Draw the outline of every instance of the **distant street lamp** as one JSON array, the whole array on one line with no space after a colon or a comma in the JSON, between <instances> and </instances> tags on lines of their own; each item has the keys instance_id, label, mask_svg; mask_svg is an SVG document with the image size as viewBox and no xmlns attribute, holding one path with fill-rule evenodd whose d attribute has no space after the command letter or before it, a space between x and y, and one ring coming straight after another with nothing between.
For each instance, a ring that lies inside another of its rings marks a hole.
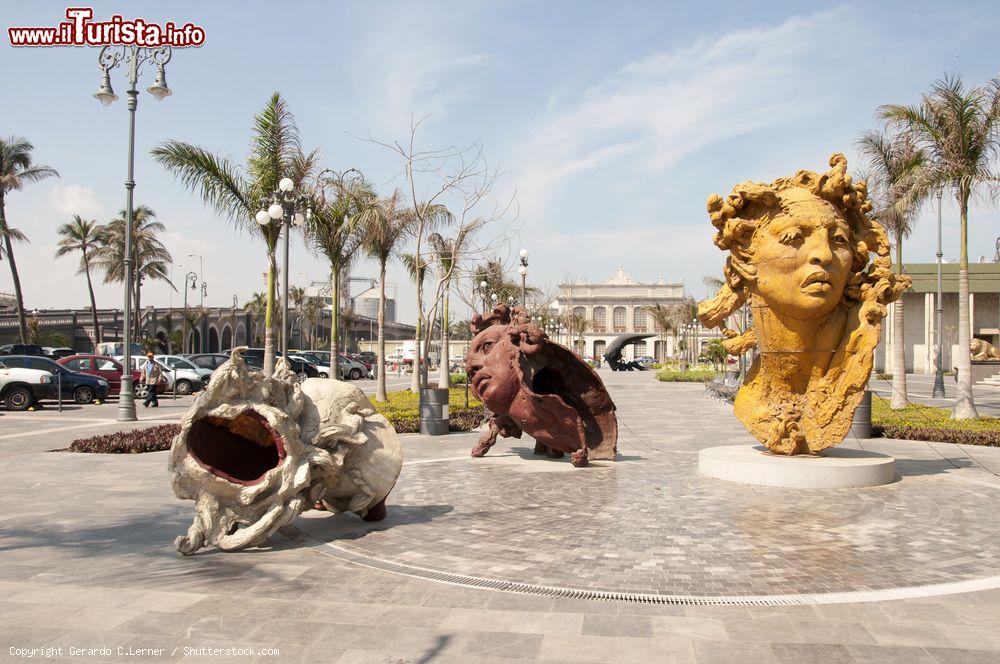
<instances>
[{"instance_id":1,"label":"distant street lamp","mask_svg":"<svg viewBox=\"0 0 1000 664\"><path fill-rule=\"evenodd\" d=\"M129 84L127 105L130 115L128 161L128 173L126 183L126 217L124 259L124 313L123 336L123 369L117 416L117 421L136 421L136 414L131 369L131 340L133 266L132 249L134 172L135 118L138 92L136 86L142 66L148 62L157 65L156 81L147 90L158 102L173 93L165 80L165 66L171 58L172 52L169 46L154 48L139 47L134 45L117 46L104 46L99 53L98 62L102 75L100 88L93 96L107 107L118 99L111 86L110 71L123 64L128 67L127 78Z\"/></svg>"},{"instance_id":2,"label":"distant street lamp","mask_svg":"<svg viewBox=\"0 0 1000 664\"><path fill-rule=\"evenodd\" d=\"M188 317L188 301L187 303L188 289L187 287L190 283L190 290L195 290L197 287L197 274L193 272L188 272L185 276L184 301L184 309L182 325L182 354L188 353L188 337L187 333Z\"/></svg>"},{"instance_id":3,"label":"distant street lamp","mask_svg":"<svg viewBox=\"0 0 1000 664\"><path fill-rule=\"evenodd\" d=\"M206 295L207 285L203 278L203 256L196 254L187 254L187 258L199 257L199 264L198 281L200 281L202 290L200 302L200 307L204 309L204 296Z\"/></svg>"},{"instance_id":4,"label":"distant street lamp","mask_svg":"<svg viewBox=\"0 0 1000 664\"><path fill-rule=\"evenodd\" d=\"M289 236L292 227L302 227L307 219L312 217L312 208L305 196L293 194L295 186L291 178L284 177L280 181L277 189L268 197L261 199L261 209L255 214L255 220L263 227L275 221L282 225L284 233L282 285L283 296L281 323L280 348L282 356L287 355L288 345L288 302L289 294L288 277L290 269L289 258ZM304 207L307 209L305 215L299 210Z\"/></svg>"},{"instance_id":5,"label":"distant street lamp","mask_svg":"<svg viewBox=\"0 0 1000 664\"><path fill-rule=\"evenodd\" d=\"M517 269L521 277L521 306L526 308L526 277L528 270L528 260L527 260L529 253L527 249L521 249L519 253L520 259L520 267Z\"/></svg>"},{"instance_id":6,"label":"distant street lamp","mask_svg":"<svg viewBox=\"0 0 1000 664\"><path fill-rule=\"evenodd\" d=\"M483 312L485 314L488 306L487 299L487 289L488 285L486 281L484 280L479 283L479 292L482 298Z\"/></svg>"}]
</instances>

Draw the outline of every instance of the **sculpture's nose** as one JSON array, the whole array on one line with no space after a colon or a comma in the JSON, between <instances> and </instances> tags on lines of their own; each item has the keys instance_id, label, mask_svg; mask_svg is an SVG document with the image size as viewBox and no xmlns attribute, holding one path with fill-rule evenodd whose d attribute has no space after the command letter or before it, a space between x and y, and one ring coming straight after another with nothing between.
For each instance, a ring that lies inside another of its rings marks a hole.
<instances>
[{"instance_id":1,"label":"sculpture's nose","mask_svg":"<svg viewBox=\"0 0 1000 664\"><path fill-rule=\"evenodd\" d=\"M808 259L810 264L815 265L824 266L830 264L833 258L833 254L829 238L826 233L818 232L814 232L809 235L808 244Z\"/></svg>"}]
</instances>

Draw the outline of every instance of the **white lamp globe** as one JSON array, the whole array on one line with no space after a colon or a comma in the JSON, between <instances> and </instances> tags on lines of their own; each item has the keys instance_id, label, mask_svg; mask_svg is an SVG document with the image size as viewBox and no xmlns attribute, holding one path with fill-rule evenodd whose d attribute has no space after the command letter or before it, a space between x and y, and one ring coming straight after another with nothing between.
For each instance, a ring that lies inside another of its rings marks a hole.
<instances>
[{"instance_id":1,"label":"white lamp globe","mask_svg":"<svg viewBox=\"0 0 1000 664\"><path fill-rule=\"evenodd\" d=\"M271 220L269 213L265 210L262 209L257 212L255 216L255 219L258 224L262 226L267 225Z\"/></svg>"},{"instance_id":2,"label":"white lamp globe","mask_svg":"<svg viewBox=\"0 0 1000 664\"><path fill-rule=\"evenodd\" d=\"M527 258L529 253L527 249L521 249L519 253L520 257L523 258Z\"/></svg>"},{"instance_id":3,"label":"white lamp globe","mask_svg":"<svg viewBox=\"0 0 1000 664\"><path fill-rule=\"evenodd\" d=\"M527 267L523 266L519 267L518 271L521 276L526 276L527 272Z\"/></svg>"},{"instance_id":4,"label":"white lamp globe","mask_svg":"<svg viewBox=\"0 0 1000 664\"><path fill-rule=\"evenodd\" d=\"M280 180L279 185L279 189L284 192L288 192L292 191L294 187L294 183L291 178L285 177Z\"/></svg>"},{"instance_id":5,"label":"white lamp globe","mask_svg":"<svg viewBox=\"0 0 1000 664\"><path fill-rule=\"evenodd\" d=\"M487 286L487 282L485 281L481 281L480 283L480 287L485 290Z\"/></svg>"},{"instance_id":6,"label":"white lamp globe","mask_svg":"<svg viewBox=\"0 0 1000 664\"><path fill-rule=\"evenodd\" d=\"M272 219L276 220L280 219L283 215L283 207L277 203L272 203L269 207L267 212Z\"/></svg>"}]
</instances>

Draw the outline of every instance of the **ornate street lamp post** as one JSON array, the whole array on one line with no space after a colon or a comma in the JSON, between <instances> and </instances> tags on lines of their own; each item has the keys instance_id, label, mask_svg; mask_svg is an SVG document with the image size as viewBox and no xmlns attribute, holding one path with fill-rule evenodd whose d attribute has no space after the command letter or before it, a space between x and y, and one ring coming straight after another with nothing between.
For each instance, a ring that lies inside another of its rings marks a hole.
<instances>
[{"instance_id":1,"label":"ornate street lamp post","mask_svg":"<svg viewBox=\"0 0 1000 664\"><path fill-rule=\"evenodd\" d=\"M188 319L188 303L187 299L188 295L188 284L190 284L190 289L195 290L197 286L197 275L193 272L188 272L185 276L184 301L184 311L182 323L182 342L181 346L183 355L189 352L188 347L188 337L187 333Z\"/></svg>"},{"instance_id":2,"label":"ornate street lamp post","mask_svg":"<svg viewBox=\"0 0 1000 664\"><path fill-rule=\"evenodd\" d=\"M261 198L261 209L255 214L255 220L263 227L275 221L282 225L284 234L283 249L281 326L280 341L280 351L283 356L287 355L288 331L288 302L289 294L288 277L290 269L289 260L289 237L292 227L301 227L312 214L312 209L304 195L294 193L294 183L291 178L285 177L280 180L278 187L270 197ZM306 215L299 210L306 206Z\"/></svg>"},{"instance_id":3,"label":"ornate street lamp post","mask_svg":"<svg viewBox=\"0 0 1000 664\"><path fill-rule=\"evenodd\" d=\"M132 245L134 169L135 119L138 92L136 86L142 66L148 62L157 65L156 81L146 90L159 101L172 93L165 80L165 66L173 55L169 46L153 48L125 45L102 47L98 57L98 63L102 73L101 87L93 96L107 107L118 99L111 86L110 71L122 64L128 67L127 78L129 84L127 106L130 114L128 159L126 187L126 217L124 259L124 314L123 337L123 371L117 416L117 420L124 422L137 420L131 371L131 344L133 264Z\"/></svg>"},{"instance_id":4,"label":"ornate street lamp post","mask_svg":"<svg viewBox=\"0 0 1000 664\"><path fill-rule=\"evenodd\" d=\"M526 277L528 270L528 249L521 249L519 253L520 259L520 267L517 269L521 277L521 306L526 308Z\"/></svg>"},{"instance_id":5,"label":"ornate street lamp post","mask_svg":"<svg viewBox=\"0 0 1000 664\"><path fill-rule=\"evenodd\" d=\"M479 292L482 298L483 315L487 310L487 289L488 285L486 281L484 280L479 283Z\"/></svg>"}]
</instances>

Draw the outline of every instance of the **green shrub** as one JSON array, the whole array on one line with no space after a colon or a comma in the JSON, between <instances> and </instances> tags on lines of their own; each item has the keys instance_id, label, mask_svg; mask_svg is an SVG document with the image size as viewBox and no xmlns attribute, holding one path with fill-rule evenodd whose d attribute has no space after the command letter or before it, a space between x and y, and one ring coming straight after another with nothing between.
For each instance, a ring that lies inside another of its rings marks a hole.
<instances>
[{"instance_id":1,"label":"green shrub","mask_svg":"<svg viewBox=\"0 0 1000 664\"><path fill-rule=\"evenodd\" d=\"M415 433L419 431L419 395L407 390L387 393L387 402L372 402L378 412L385 416L393 425L397 433ZM449 395L449 428L453 431L467 431L476 428L482 420L484 411L482 402L475 398L473 393L469 391L469 407L465 408L465 388L451 388Z\"/></svg>"},{"instance_id":2,"label":"green shrub","mask_svg":"<svg viewBox=\"0 0 1000 664\"><path fill-rule=\"evenodd\" d=\"M73 452L90 453L134 454L148 452L164 451L169 449L173 438L180 432L181 428L179 424L168 424L158 426L119 432L74 440L68 449Z\"/></svg>"},{"instance_id":3,"label":"green shrub","mask_svg":"<svg viewBox=\"0 0 1000 664\"><path fill-rule=\"evenodd\" d=\"M950 420L950 410L913 403L900 410L893 410L884 399L874 397L872 407L873 435L900 439L994 446L1000 446L1000 418L987 416L972 420Z\"/></svg>"},{"instance_id":4,"label":"green shrub","mask_svg":"<svg viewBox=\"0 0 1000 664\"><path fill-rule=\"evenodd\" d=\"M656 379L663 382L706 382L711 381L717 373L711 370L691 369L684 371L669 369L662 369L656 373Z\"/></svg>"},{"instance_id":5,"label":"green shrub","mask_svg":"<svg viewBox=\"0 0 1000 664\"><path fill-rule=\"evenodd\" d=\"M456 372L450 374L449 383L450 381L450 387L463 386L465 385L467 378L467 374L463 372Z\"/></svg>"}]
</instances>

